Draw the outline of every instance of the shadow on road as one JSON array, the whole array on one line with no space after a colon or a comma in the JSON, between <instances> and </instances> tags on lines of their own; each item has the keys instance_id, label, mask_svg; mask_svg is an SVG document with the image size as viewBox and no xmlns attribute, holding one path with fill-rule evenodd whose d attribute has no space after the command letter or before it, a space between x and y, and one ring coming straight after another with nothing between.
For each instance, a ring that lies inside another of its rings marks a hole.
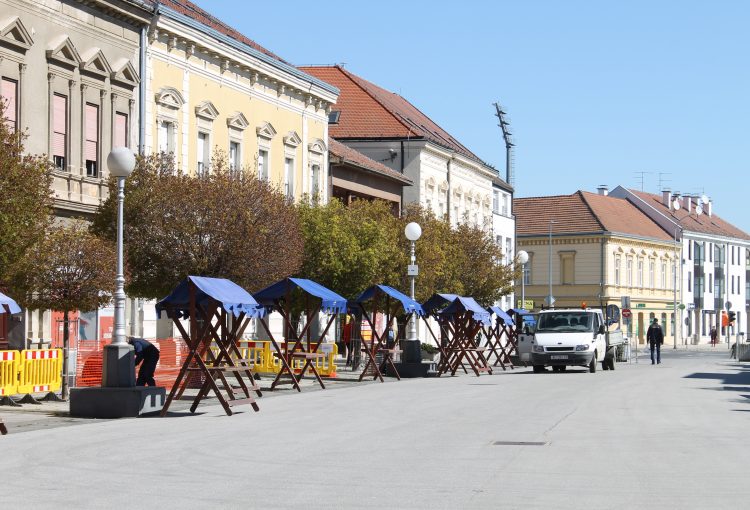
<instances>
[{"instance_id":1,"label":"shadow on road","mask_svg":"<svg viewBox=\"0 0 750 510\"><path fill-rule=\"evenodd\" d=\"M729 391L745 393L750 391L750 366L735 363L733 364L724 365L726 371L722 372L708 372L696 373L685 376L685 378L693 379L716 380L723 386L708 388L700 388L702 389L716 391ZM745 399L738 399L737 403L750 404L750 395L746 394L741 394L737 396ZM746 409L735 409L735 411L750 411ZM734 372L729 372L732 370L737 370Z\"/></svg>"}]
</instances>

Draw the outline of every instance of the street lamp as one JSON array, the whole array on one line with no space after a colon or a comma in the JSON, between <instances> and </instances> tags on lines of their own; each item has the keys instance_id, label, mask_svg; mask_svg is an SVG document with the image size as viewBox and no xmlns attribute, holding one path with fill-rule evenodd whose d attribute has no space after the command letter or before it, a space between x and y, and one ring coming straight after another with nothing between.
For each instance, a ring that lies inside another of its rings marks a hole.
<instances>
[{"instance_id":1,"label":"street lamp","mask_svg":"<svg viewBox=\"0 0 750 510\"><path fill-rule=\"evenodd\" d=\"M104 351L102 385L106 387L130 387L135 386L135 380L133 354L133 348L127 342L125 336L125 302L123 260L123 213L125 180L131 173L135 166L135 157L132 151L125 147L118 147L112 149L107 158L107 165L111 175L117 178L117 271L115 283L114 302L114 330L112 344L105 346Z\"/></svg>"},{"instance_id":2,"label":"street lamp","mask_svg":"<svg viewBox=\"0 0 750 510\"><path fill-rule=\"evenodd\" d=\"M415 279L418 274L418 265L416 264L415 243L421 236L422 230L419 224L415 222L411 222L405 226L404 232L406 237L411 243L410 263L407 269L407 273L410 278L410 297L415 300ZM416 313L413 313L410 319L407 338L404 347L405 362L421 362L420 344L417 335L416 323L417 319Z\"/></svg>"},{"instance_id":3,"label":"street lamp","mask_svg":"<svg viewBox=\"0 0 750 510\"><path fill-rule=\"evenodd\" d=\"M529 256L527 252L521 249L517 254L518 261L521 263L522 267L521 281L522 287L521 304L520 308L525 308L525 284L526 264L529 260Z\"/></svg>"},{"instance_id":4,"label":"street lamp","mask_svg":"<svg viewBox=\"0 0 750 510\"><path fill-rule=\"evenodd\" d=\"M557 222L554 220L549 220L549 239L548 246L549 244L548 265L548 277L549 291L547 299L547 304L549 308L553 307L555 300L552 293L552 225Z\"/></svg>"}]
</instances>

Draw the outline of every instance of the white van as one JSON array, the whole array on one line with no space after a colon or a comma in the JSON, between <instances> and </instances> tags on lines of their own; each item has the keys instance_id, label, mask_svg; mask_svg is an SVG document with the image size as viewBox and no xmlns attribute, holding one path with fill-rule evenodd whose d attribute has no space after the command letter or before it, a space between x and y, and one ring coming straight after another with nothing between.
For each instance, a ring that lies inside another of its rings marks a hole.
<instances>
[{"instance_id":1,"label":"white van","mask_svg":"<svg viewBox=\"0 0 750 510\"><path fill-rule=\"evenodd\" d=\"M586 366L592 373L596 371L596 363L601 361L603 370L615 370L615 347L624 341L620 330L607 333L601 309L579 309L544 310L538 313L536 326L533 332L527 328L519 338L518 349L520 359L531 364L535 373L545 372L545 366L551 366L554 371L564 371L567 366Z\"/></svg>"}]
</instances>

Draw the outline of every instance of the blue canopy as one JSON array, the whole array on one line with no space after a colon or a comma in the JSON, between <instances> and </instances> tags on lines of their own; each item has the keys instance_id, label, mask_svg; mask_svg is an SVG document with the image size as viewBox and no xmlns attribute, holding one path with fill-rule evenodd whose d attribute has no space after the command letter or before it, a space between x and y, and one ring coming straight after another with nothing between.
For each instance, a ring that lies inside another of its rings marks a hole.
<instances>
[{"instance_id":1,"label":"blue canopy","mask_svg":"<svg viewBox=\"0 0 750 510\"><path fill-rule=\"evenodd\" d=\"M10 314L14 314L19 313L22 311L18 304L12 299L6 295L0 292L0 313L5 313L5 306L7 306Z\"/></svg>"},{"instance_id":2,"label":"blue canopy","mask_svg":"<svg viewBox=\"0 0 750 510\"><path fill-rule=\"evenodd\" d=\"M161 312L171 307L178 313L178 317L185 318L189 317L189 281L197 287L196 298L196 304L204 305L211 299L218 301L225 310L235 316L245 313L248 317L256 317L264 315L264 310L248 292L233 282L227 279L193 276L189 276L175 287L171 293L156 304L157 315L161 317Z\"/></svg>"},{"instance_id":3,"label":"blue canopy","mask_svg":"<svg viewBox=\"0 0 750 510\"><path fill-rule=\"evenodd\" d=\"M455 294L440 293L436 293L421 305L426 313L429 314L434 312L444 307L454 301L459 296Z\"/></svg>"},{"instance_id":4,"label":"blue canopy","mask_svg":"<svg viewBox=\"0 0 750 510\"><path fill-rule=\"evenodd\" d=\"M487 309L492 313L494 313L497 317L503 321L505 325L512 326L514 323L513 319L507 313L497 306L492 306Z\"/></svg>"},{"instance_id":5,"label":"blue canopy","mask_svg":"<svg viewBox=\"0 0 750 510\"><path fill-rule=\"evenodd\" d=\"M473 298L469 297L457 296L447 307L440 312L439 314L448 315L460 312L472 312L473 320L485 324L490 324L490 313L475 301Z\"/></svg>"},{"instance_id":6,"label":"blue canopy","mask_svg":"<svg viewBox=\"0 0 750 510\"><path fill-rule=\"evenodd\" d=\"M321 300L321 311L328 313L346 313L347 305L347 300L343 297L327 288L315 282L308 279L296 278L285 278L254 294L254 296L258 303L269 311L278 305L276 301L286 296L287 292L293 288L298 288L304 292Z\"/></svg>"},{"instance_id":7,"label":"blue canopy","mask_svg":"<svg viewBox=\"0 0 750 510\"><path fill-rule=\"evenodd\" d=\"M389 286L378 284L370 287L361 293L362 294L353 301L360 304L373 298L378 290L395 299L401 302L406 313L415 313L419 316L424 316L425 312L423 308L419 303L397 290Z\"/></svg>"},{"instance_id":8,"label":"blue canopy","mask_svg":"<svg viewBox=\"0 0 750 510\"><path fill-rule=\"evenodd\" d=\"M528 315L531 313L526 310L522 308L513 308L508 310L508 313L512 315L515 314L524 315Z\"/></svg>"}]
</instances>

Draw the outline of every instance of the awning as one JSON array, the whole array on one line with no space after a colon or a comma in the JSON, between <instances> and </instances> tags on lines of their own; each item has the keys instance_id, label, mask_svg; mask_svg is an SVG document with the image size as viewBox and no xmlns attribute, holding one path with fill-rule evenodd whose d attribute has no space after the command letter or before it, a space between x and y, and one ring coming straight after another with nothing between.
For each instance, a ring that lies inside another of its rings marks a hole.
<instances>
[{"instance_id":1,"label":"awning","mask_svg":"<svg viewBox=\"0 0 750 510\"><path fill-rule=\"evenodd\" d=\"M503 321L505 325L511 326L514 325L514 322L510 315L497 306L492 306L488 308L489 312L494 314Z\"/></svg>"},{"instance_id":2,"label":"awning","mask_svg":"<svg viewBox=\"0 0 750 510\"><path fill-rule=\"evenodd\" d=\"M12 299L6 295L0 292L0 313L5 313L7 308L10 314L16 314L21 312L22 310L18 304Z\"/></svg>"},{"instance_id":3,"label":"awning","mask_svg":"<svg viewBox=\"0 0 750 510\"><path fill-rule=\"evenodd\" d=\"M441 315L449 315L461 312L471 312L473 320L482 323L486 325L490 324L490 313L475 301L473 298L469 297L457 296L447 307L440 312Z\"/></svg>"},{"instance_id":4,"label":"awning","mask_svg":"<svg viewBox=\"0 0 750 510\"><path fill-rule=\"evenodd\" d=\"M278 300L285 297L289 291L297 288L306 293L321 300L321 311L328 313L346 313L347 305L347 300L343 297L331 290L315 282L308 279L296 278L285 278L258 292L254 296L258 303L269 311L273 310L277 305Z\"/></svg>"},{"instance_id":5,"label":"awning","mask_svg":"<svg viewBox=\"0 0 750 510\"><path fill-rule=\"evenodd\" d=\"M415 313L420 316L424 316L425 312L423 308L419 303L397 290L389 286L378 284L370 287L361 293L362 294L353 301L360 304L373 298L378 290L395 299L400 301L406 313Z\"/></svg>"},{"instance_id":6,"label":"awning","mask_svg":"<svg viewBox=\"0 0 750 510\"><path fill-rule=\"evenodd\" d=\"M159 301L156 305L157 316L161 316L161 312L171 308L176 311L179 317L184 318L189 317L189 281L197 287L196 298L196 304L205 305L211 300L218 301L225 310L235 316L245 313L249 317L263 316L264 310L250 294L241 287L228 279L193 276L188 276L166 297Z\"/></svg>"},{"instance_id":7,"label":"awning","mask_svg":"<svg viewBox=\"0 0 750 510\"><path fill-rule=\"evenodd\" d=\"M426 314L430 314L440 310L455 300L459 296L455 294L440 293L436 293L423 303L422 306Z\"/></svg>"},{"instance_id":8,"label":"awning","mask_svg":"<svg viewBox=\"0 0 750 510\"><path fill-rule=\"evenodd\" d=\"M508 309L508 313L512 315L516 314L521 315L530 315L530 312L524 309L520 308L513 308L509 310Z\"/></svg>"}]
</instances>

